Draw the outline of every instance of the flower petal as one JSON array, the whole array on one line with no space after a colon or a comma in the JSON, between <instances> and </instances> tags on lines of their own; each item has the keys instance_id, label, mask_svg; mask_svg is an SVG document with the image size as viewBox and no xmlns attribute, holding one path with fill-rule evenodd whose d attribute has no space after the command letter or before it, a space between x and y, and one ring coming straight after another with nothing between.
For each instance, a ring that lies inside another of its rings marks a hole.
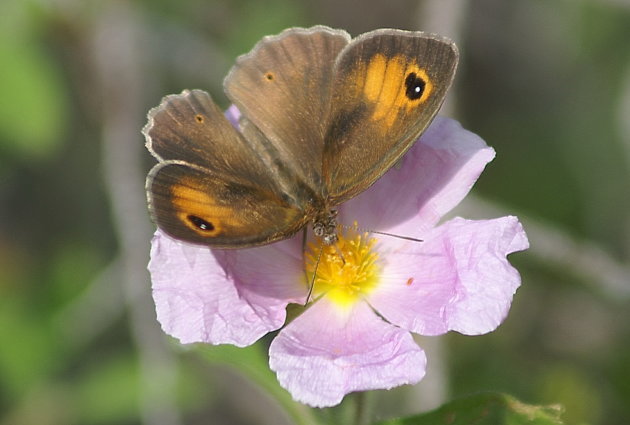
<instances>
[{"instance_id":1,"label":"flower petal","mask_svg":"<svg viewBox=\"0 0 630 425\"><path fill-rule=\"evenodd\" d=\"M277 374L280 384L289 391L295 400L317 407L337 405L348 392L375 389L387 389L404 384L417 383L425 374L426 358L422 349L417 346L408 332L388 324L378 317L365 303L359 302L350 310L341 312L339 307L322 298L281 331L270 346L270 366Z\"/></svg>"},{"instance_id":2,"label":"flower petal","mask_svg":"<svg viewBox=\"0 0 630 425\"><path fill-rule=\"evenodd\" d=\"M248 266L235 273L233 266L243 267L242 258L249 260L250 250L235 251L215 250L175 240L158 230L153 237L149 267L152 279L153 294L158 320L165 332L177 338L183 343L206 342L214 344L228 343L240 346L249 345L265 334L282 326L286 317L285 308L292 298L300 299L296 288L288 288L286 275L278 276L277 267L301 270L300 263L292 266L291 257L283 255L284 261L278 262L276 253L286 247L280 243L269 249L266 256L258 255L258 275L255 279L251 278ZM297 284L292 280L291 285Z\"/></svg>"},{"instance_id":3,"label":"flower petal","mask_svg":"<svg viewBox=\"0 0 630 425\"><path fill-rule=\"evenodd\" d=\"M393 167L369 189L343 205L340 209L340 222L349 225L356 219L362 228L383 231L411 237L423 237L424 233L435 226L441 217L457 205L467 194L488 162L494 158L495 152L477 135L464 129L457 121L443 117L436 117L427 130L405 155L399 164Z\"/></svg>"},{"instance_id":4,"label":"flower petal","mask_svg":"<svg viewBox=\"0 0 630 425\"><path fill-rule=\"evenodd\" d=\"M238 123L241 115L239 110L238 109L235 105L231 104L225 112L225 115L228 120L234 127L238 129Z\"/></svg>"},{"instance_id":5,"label":"flower petal","mask_svg":"<svg viewBox=\"0 0 630 425\"><path fill-rule=\"evenodd\" d=\"M387 255L388 263L384 266L382 282L369 297L370 304L389 321L410 331L425 335L436 335L452 330L471 335L487 333L495 329L506 317L514 294L520 283L519 273L509 263L506 257L509 253L526 249L529 245L524 230L516 217L510 216L492 220L473 221L456 218L435 229L420 243L407 243L403 254Z\"/></svg>"},{"instance_id":6,"label":"flower petal","mask_svg":"<svg viewBox=\"0 0 630 425\"><path fill-rule=\"evenodd\" d=\"M248 302L258 304L257 300L264 305L281 299L280 304L285 306L289 303L305 303L308 290L308 284L304 269L304 263L302 251L302 233L288 239L261 247L233 250L215 250L215 255L220 259L221 263L232 278L242 296L248 298Z\"/></svg>"}]
</instances>

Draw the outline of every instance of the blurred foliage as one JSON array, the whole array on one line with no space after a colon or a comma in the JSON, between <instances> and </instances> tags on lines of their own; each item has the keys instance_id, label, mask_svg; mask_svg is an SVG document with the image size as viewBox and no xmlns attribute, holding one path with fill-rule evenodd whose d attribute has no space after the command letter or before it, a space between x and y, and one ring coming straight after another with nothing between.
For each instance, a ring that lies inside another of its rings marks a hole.
<instances>
[{"instance_id":1,"label":"blurred foliage","mask_svg":"<svg viewBox=\"0 0 630 425\"><path fill-rule=\"evenodd\" d=\"M60 148L65 127L68 123L67 118L68 108L61 72L54 59L47 54L39 39L37 23L30 20L25 5L17 2L4 2L0 7L2 25L0 29L0 58L3 58L0 70L0 90L5 100L0 105L0 167L5 170L7 159L13 159L35 161L39 157L43 159L53 154L55 150Z\"/></svg>"},{"instance_id":2,"label":"blurred foliage","mask_svg":"<svg viewBox=\"0 0 630 425\"><path fill-rule=\"evenodd\" d=\"M424 1L347 1L235 0L144 1L6 0L0 3L0 302L0 424L147 424L147 395L160 390L167 377L146 375L147 354L140 348L136 316L126 307L134 303L125 287L120 235L126 234L112 213L112 199L103 176L104 134L108 129L102 68L95 56L104 19L113 8L127 17L140 43L134 54L142 75L137 88L143 106L139 118L164 95L188 88L205 88L226 106L220 83L236 56L249 50L259 38L291 26L322 24L345 28L354 35L379 27L419 28ZM457 117L497 150L497 154L473 192L499 205L506 212L534 219L589 245L627 270L630 252L630 4L620 1L475 0L443 4L465 6L456 37L463 56L455 88ZM511 257L524 279L506 323L492 334L471 338L455 334L444 337L450 397L489 390L506 392L530 403L565 405L564 421L571 424L625 423L630 415L630 319L627 290L616 295L596 280L543 260L534 244L530 251ZM285 423L310 414L284 396L266 367L264 343L245 350L219 347L192 353L173 344L166 351L176 353L173 401L184 423ZM331 421L352 416L353 396L339 408L316 412ZM141 121L136 122L137 133L125 142L142 150ZM148 298L148 276L130 284ZM148 253L150 234L135 249ZM386 419L391 408L373 412L375 419ZM403 402L409 388L392 391ZM232 367L252 380L236 379ZM150 165L149 154L144 154L143 173ZM373 392L369 397L380 398L385 392Z\"/></svg>"},{"instance_id":3,"label":"blurred foliage","mask_svg":"<svg viewBox=\"0 0 630 425\"><path fill-rule=\"evenodd\" d=\"M557 425L562 423L560 417L563 410L557 406L535 406L525 405L509 396L491 393L483 393L456 400L448 403L436 410L402 419L393 419L378 423L377 425L435 425L439 424L460 425L497 425L501 424L520 425Z\"/></svg>"}]
</instances>

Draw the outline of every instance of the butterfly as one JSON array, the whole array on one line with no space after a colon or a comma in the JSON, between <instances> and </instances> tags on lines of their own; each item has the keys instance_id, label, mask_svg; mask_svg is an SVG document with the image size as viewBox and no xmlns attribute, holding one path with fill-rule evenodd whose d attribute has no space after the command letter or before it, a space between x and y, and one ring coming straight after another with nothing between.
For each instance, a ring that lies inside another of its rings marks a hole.
<instances>
[{"instance_id":1,"label":"butterfly","mask_svg":"<svg viewBox=\"0 0 630 425\"><path fill-rule=\"evenodd\" d=\"M327 246L337 241L336 207L365 190L397 162L427 128L438 111L453 80L459 53L453 42L437 35L391 29L378 29L352 39L345 31L319 26L310 28L290 28L275 36L264 37L249 53L239 57L224 81L225 94L241 113L237 123L231 123L207 92L199 90L185 90L180 94L167 96L148 115L148 122L143 131L148 149L158 162L148 174L146 186L150 215L159 228L176 239L217 248L240 248L266 244L288 238L309 224Z\"/></svg>"}]
</instances>

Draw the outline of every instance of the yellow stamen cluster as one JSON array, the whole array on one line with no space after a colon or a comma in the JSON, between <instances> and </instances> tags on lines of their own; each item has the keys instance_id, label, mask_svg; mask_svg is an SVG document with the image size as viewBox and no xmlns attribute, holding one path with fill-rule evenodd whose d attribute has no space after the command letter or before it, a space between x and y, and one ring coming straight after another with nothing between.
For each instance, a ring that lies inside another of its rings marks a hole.
<instances>
[{"instance_id":1,"label":"yellow stamen cluster","mask_svg":"<svg viewBox=\"0 0 630 425\"><path fill-rule=\"evenodd\" d=\"M351 230L346 234L340 234L337 243L331 246L309 243L305 255L307 276L309 286L313 280L313 273L316 273L312 295L312 300L323 295L341 306L348 306L354 303L360 295L368 293L376 286L379 276L378 255L373 249L377 239L370 238L367 233L360 234L355 231ZM322 252L319 263L316 261Z\"/></svg>"}]
</instances>

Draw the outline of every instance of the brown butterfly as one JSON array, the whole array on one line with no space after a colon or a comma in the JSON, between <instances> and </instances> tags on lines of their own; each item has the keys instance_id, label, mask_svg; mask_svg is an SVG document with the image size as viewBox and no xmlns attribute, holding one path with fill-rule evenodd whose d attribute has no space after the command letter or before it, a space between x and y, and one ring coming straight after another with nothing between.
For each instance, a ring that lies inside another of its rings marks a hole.
<instances>
[{"instance_id":1,"label":"brown butterfly","mask_svg":"<svg viewBox=\"0 0 630 425\"><path fill-rule=\"evenodd\" d=\"M160 105L149 112L147 124L143 130L149 150L159 161L148 174L146 185L149 208L153 219L162 230L176 239L217 248L238 248L266 244L290 237L309 223L326 245L337 241L336 207L368 188L401 158L428 126L437 112L453 79L458 59L457 48L450 40L431 34L390 29L375 30L353 39L344 31L316 25L309 29L291 28L276 36L265 37L247 54L240 57L224 81L225 92L241 113L237 129L228 121L207 92L195 90L165 97Z\"/></svg>"}]
</instances>

